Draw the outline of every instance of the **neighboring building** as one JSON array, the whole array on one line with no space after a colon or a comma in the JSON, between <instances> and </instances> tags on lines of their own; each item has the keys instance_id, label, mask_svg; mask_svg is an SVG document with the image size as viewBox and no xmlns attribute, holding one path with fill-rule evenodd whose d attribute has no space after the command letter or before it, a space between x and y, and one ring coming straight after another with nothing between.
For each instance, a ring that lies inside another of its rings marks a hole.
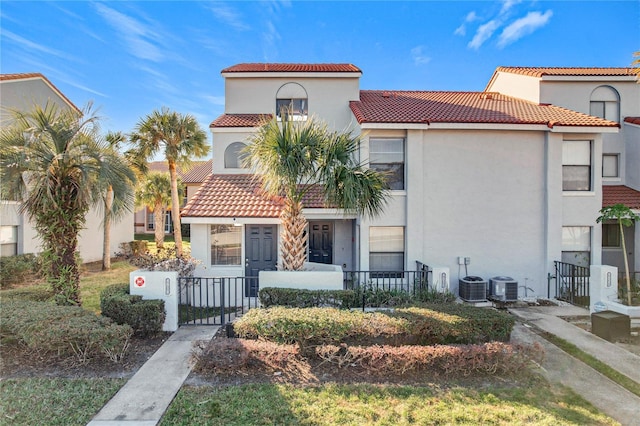
<instances>
[{"instance_id":1,"label":"neighboring building","mask_svg":"<svg viewBox=\"0 0 640 426\"><path fill-rule=\"evenodd\" d=\"M0 74L0 120L3 127L10 125L12 120L12 111L29 111L36 105L44 106L48 102L52 102L63 108L68 108L81 113L79 109L44 76L39 73L30 73L26 74ZM37 253L41 251L41 242L36 231L25 215L19 213L20 202L2 200L0 204L0 256L7 256L28 253ZM83 261L87 262L101 260L103 239L102 224L103 216L99 209L92 208L87 215L85 228L80 232L78 250ZM133 216L128 216L111 226L111 254L119 252L121 242L133 241Z\"/></svg>"},{"instance_id":2,"label":"neighboring building","mask_svg":"<svg viewBox=\"0 0 640 426\"><path fill-rule=\"evenodd\" d=\"M603 202L601 169L604 140L619 134L619 122L588 115L590 111L561 107L492 91L478 92L388 91L359 90L360 69L350 64L240 64L222 70L225 81L225 112L210 124L213 137L213 172L183 210L183 222L191 224L192 255L203 261L202 275L231 276L256 275L256 270L276 268L281 201L262 196L257 182L239 162L240 150L264 119L275 116L283 104L292 108L294 121L315 116L327 122L329 128L363 135L359 159L374 168L390 172L391 200L382 216L373 220L351 216L323 206L321 194L314 193L304 204L304 213L309 221L309 260L342 265L345 270L414 270L417 262L450 268L452 284L468 274L488 278L507 274L529 289L528 295L547 296L547 273L553 273L553 262L566 258L597 264L601 263L601 227L594 223ZM460 258L470 258L469 265L459 264Z\"/></svg>"},{"instance_id":3,"label":"neighboring building","mask_svg":"<svg viewBox=\"0 0 640 426\"><path fill-rule=\"evenodd\" d=\"M193 161L190 168L186 171L182 171L181 167L177 167L177 172L184 186L185 191L181 206L186 205L187 201L194 195L206 177L212 173L212 160L206 161ZM135 234L154 234L154 215L153 210L146 207L137 209L134 215ZM164 172L169 173L169 170L167 161L158 161L149 163L149 172ZM173 227L170 206L168 206L165 215L165 234L171 234L173 231Z\"/></svg>"},{"instance_id":4,"label":"neighboring building","mask_svg":"<svg viewBox=\"0 0 640 426\"><path fill-rule=\"evenodd\" d=\"M640 215L640 86L634 68L559 68L537 67L498 67L486 87L486 91L497 91L538 103L548 103L617 122L620 126L620 132L603 134L602 163L601 169L603 202L602 206L624 203ZM619 267L620 272L624 270L624 265L619 228L616 223L605 223L602 227L602 237L598 235L600 231L592 219L584 222L565 214L563 221L565 235L582 235L584 247L591 246L595 251L602 241L601 263ZM640 267L640 224L624 229L630 268L633 272ZM576 198L597 196L596 192L581 190L562 194L567 203ZM579 243L566 239L566 245Z\"/></svg>"}]
</instances>

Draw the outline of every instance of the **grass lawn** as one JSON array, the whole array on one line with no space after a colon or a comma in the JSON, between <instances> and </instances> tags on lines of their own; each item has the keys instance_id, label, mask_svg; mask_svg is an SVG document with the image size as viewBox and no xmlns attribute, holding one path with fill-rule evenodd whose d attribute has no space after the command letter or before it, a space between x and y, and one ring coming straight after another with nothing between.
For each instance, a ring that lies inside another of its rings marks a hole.
<instances>
[{"instance_id":1,"label":"grass lawn","mask_svg":"<svg viewBox=\"0 0 640 426\"><path fill-rule=\"evenodd\" d=\"M0 424L13 425L59 425L63 426L76 425L86 425L91 419L102 407L119 389L127 381L123 379L73 379L51 378L22 378L20 379L3 379L0 383L0 393L2 401L0 405Z\"/></svg>"},{"instance_id":2,"label":"grass lawn","mask_svg":"<svg viewBox=\"0 0 640 426\"><path fill-rule=\"evenodd\" d=\"M618 423L599 412L579 396L568 389L549 384L541 379L533 379L530 383L517 387L484 386L480 387L455 387L448 389L433 387L357 385L343 385L331 384L322 386L302 387L269 384L236 386L223 388L184 386L161 421L161 425L286 425L378 425L447 424L470 425L486 424L499 425L614 425Z\"/></svg>"},{"instance_id":3,"label":"grass lawn","mask_svg":"<svg viewBox=\"0 0 640 426\"><path fill-rule=\"evenodd\" d=\"M147 247L150 252L153 253L157 251L154 234L135 234L134 239L147 241ZM164 239L164 244L165 248L174 248L175 244L173 235L166 235ZM188 253L191 251L190 238L183 236L183 250Z\"/></svg>"},{"instance_id":4,"label":"grass lawn","mask_svg":"<svg viewBox=\"0 0 640 426\"><path fill-rule=\"evenodd\" d=\"M80 284L80 294L83 308L95 312L96 314L100 313L100 294L103 289L111 284L122 283L129 283L129 273L137 268L129 264L128 260L112 261L111 271L103 271L99 270L92 272L91 269L82 274Z\"/></svg>"}]
</instances>

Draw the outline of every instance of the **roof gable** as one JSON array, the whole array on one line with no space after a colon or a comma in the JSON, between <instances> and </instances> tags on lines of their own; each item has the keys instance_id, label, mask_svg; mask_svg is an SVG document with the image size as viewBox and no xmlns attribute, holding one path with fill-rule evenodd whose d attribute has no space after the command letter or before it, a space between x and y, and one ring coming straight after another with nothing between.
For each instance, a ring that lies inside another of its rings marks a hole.
<instances>
[{"instance_id":1,"label":"roof gable","mask_svg":"<svg viewBox=\"0 0 640 426\"><path fill-rule=\"evenodd\" d=\"M79 113L83 112L52 83L41 73L14 73L12 74L0 74L0 82L9 81L7 82L40 79L44 81L46 85L50 87L57 95L73 109Z\"/></svg>"}]
</instances>

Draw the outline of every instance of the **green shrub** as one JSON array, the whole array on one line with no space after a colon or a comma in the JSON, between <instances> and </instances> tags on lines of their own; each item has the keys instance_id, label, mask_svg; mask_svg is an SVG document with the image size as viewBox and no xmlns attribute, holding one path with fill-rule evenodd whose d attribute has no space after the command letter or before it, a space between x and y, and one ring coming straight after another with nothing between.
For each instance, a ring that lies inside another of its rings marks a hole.
<instances>
[{"instance_id":1,"label":"green shrub","mask_svg":"<svg viewBox=\"0 0 640 426\"><path fill-rule=\"evenodd\" d=\"M487 342L495 340L508 341L514 321L509 315L492 309L478 308L460 305L449 305L433 304L429 308L419 307L407 308L384 312L343 311L331 308L294 308L276 307L265 309L252 309L234 324L234 330L239 337L250 338L260 338L279 343L296 343L302 348L322 344L348 343L364 345L373 344L390 344L395 346L407 344L438 344L459 343L463 344Z\"/></svg>"},{"instance_id":2,"label":"green shrub","mask_svg":"<svg viewBox=\"0 0 640 426\"><path fill-rule=\"evenodd\" d=\"M28 280L33 280L42 278L42 261L41 257L33 254L24 254L14 256L0 257L0 288L5 289L17 284L20 284Z\"/></svg>"},{"instance_id":3,"label":"green shrub","mask_svg":"<svg viewBox=\"0 0 640 426\"><path fill-rule=\"evenodd\" d=\"M35 286L25 287L1 291L2 300L13 300L36 301L42 302L52 300L54 295L49 286L43 285L37 285Z\"/></svg>"},{"instance_id":4,"label":"green shrub","mask_svg":"<svg viewBox=\"0 0 640 426\"><path fill-rule=\"evenodd\" d=\"M380 307L391 307L404 306L414 302L414 297L412 293L398 289L386 289L374 286L370 284L366 284L358 287L354 290L354 298L352 304L353 306L366 307L371 307L375 308Z\"/></svg>"},{"instance_id":5,"label":"green shrub","mask_svg":"<svg viewBox=\"0 0 640 426\"><path fill-rule=\"evenodd\" d=\"M3 338L13 338L24 344L29 349L40 354L55 354L62 357L74 358L78 361L83 362L95 357L106 357L115 362L121 360L127 350L133 330L127 325L116 325L108 318L98 316L77 306L62 306L46 302L38 302L19 300L4 301L0 313L0 333Z\"/></svg>"},{"instance_id":6,"label":"green shrub","mask_svg":"<svg viewBox=\"0 0 640 426\"><path fill-rule=\"evenodd\" d=\"M477 343L493 341L509 341L511 331L516 321L509 314L489 308L480 308L459 304L433 304L422 307L415 307L398 309L388 315L406 320L410 323L410 334L416 339L415 343L423 345L460 343L459 344Z\"/></svg>"},{"instance_id":7,"label":"green shrub","mask_svg":"<svg viewBox=\"0 0 640 426\"><path fill-rule=\"evenodd\" d=\"M107 287L101 292L100 303L102 315L109 317L118 324L129 324L137 335L145 336L153 335L161 332L166 316L163 300L142 300L142 296L129 294L129 284L114 284Z\"/></svg>"},{"instance_id":8,"label":"green shrub","mask_svg":"<svg viewBox=\"0 0 640 426\"><path fill-rule=\"evenodd\" d=\"M354 293L352 290L316 290L266 287L259 290L259 298L262 307L281 306L301 308L314 307L324 307L347 308L353 307Z\"/></svg>"}]
</instances>

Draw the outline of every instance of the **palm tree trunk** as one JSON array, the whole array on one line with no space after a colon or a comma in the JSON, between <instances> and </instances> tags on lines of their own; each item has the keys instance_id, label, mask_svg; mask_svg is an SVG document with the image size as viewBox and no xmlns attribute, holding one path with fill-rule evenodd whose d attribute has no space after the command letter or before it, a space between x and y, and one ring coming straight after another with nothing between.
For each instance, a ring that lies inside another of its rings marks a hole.
<instances>
[{"instance_id":1,"label":"palm tree trunk","mask_svg":"<svg viewBox=\"0 0 640 426\"><path fill-rule=\"evenodd\" d=\"M306 219L302 213L302 204L286 198L285 202L285 206L281 215L283 230L281 234L281 242L282 266L284 270L302 270L306 259L307 235L305 231L307 224Z\"/></svg>"},{"instance_id":2,"label":"palm tree trunk","mask_svg":"<svg viewBox=\"0 0 640 426\"><path fill-rule=\"evenodd\" d=\"M102 270L107 271L111 269L111 264L110 241L111 213L113 201L113 189L111 185L110 185L107 191L105 199L105 210L104 214L103 235L103 249Z\"/></svg>"},{"instance_id":3,"label":"palm tree trunk","mask_svg":"<svg viewBox=\"0 0 640 426\"><path fill-rule=\"evenodd\" d=\"M180 201L178 195L176 166L175 162L169 160L169 170L171 181L172 214L174 238L176 250L176 256L181 257L183 252L182 245L181 225L180 216Z\"/></svg>"},{"instance_id":4,"label":"palm tree trunk","mask_svg":"<svg viewBox=\"0 0 640 426\"><path fill-rule=\"evenodd\" d=\"M164 247L165 219L165 214L162 203L156 203L154 210L154 232L155 238L156 248L159 249Z\"/></svg>"},{"instance_id":5,"label":"palm tree trunk","mask_svg":"<svg viewBox=\"0 0 640 426\"><path fill-rule=\"evenodd\" d=\"M631 306L631 287L630 274L627 254L623 227L622 220L618 219L620 230L622 246L623 255L625 268L626 278L627 296L627 300L628 306Z\"/></svg>"}]
</instances>

